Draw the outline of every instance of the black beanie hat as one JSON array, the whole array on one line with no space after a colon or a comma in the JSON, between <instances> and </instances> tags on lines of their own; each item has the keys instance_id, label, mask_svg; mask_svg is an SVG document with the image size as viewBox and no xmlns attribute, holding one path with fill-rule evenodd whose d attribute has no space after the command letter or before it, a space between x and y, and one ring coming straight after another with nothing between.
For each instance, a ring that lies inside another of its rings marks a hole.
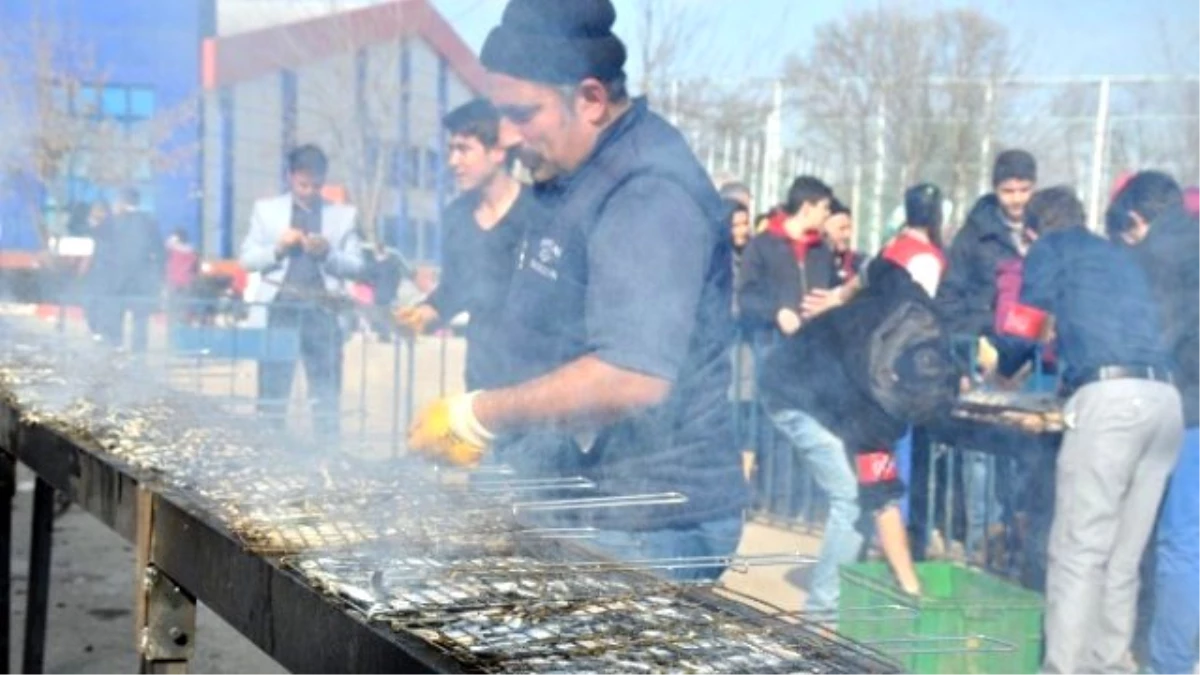
<instances>
[{"instance_id":1,"label":"black beanie hat","mask_svg":"<svg viewBox=\"0 0 1200 675\"><path fill-rule=\"evenodd\" d=\"M625 45L611 31L617 15L610 0L510 0L503 14L500 25L492 30L485 41L481 54L481 62L486 69L520 79L550 84L575 84L590 76L608 82L622 75L626 57Z\"/></svg>"}]
</instances>

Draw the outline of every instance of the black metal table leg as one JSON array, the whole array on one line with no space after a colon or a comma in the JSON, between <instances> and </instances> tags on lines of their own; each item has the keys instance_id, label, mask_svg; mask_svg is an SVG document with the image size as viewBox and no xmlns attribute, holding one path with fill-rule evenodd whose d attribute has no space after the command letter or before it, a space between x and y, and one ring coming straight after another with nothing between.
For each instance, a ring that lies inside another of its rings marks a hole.
<instances>
[{"instance_id":1,"label":"black metal table leg","mask_svg":"<svg viewBox=\"0 0 1200 675\"><path fill-rule=\"evenodd\" d=\"M16 485L16 465L14 457L0 450L0 504L0 508L3 512L0 516L0 660L6 673L10 670L10 655L9 642L11 630L11 571L12 511Z\"/></svg>"},{"instance_id":2,"label":"black metal table leg","mask_svg":"<svg viewBox=\"0 0 1200 675\"><path fill-rule=\"evenodd\" d=\"M29 563L28 586L22 666L22 673L43 673L44 663L53 525L55 505L55 489L39 477L35 485L33 505L31 544Z\"/></svg>"}]
</instances>

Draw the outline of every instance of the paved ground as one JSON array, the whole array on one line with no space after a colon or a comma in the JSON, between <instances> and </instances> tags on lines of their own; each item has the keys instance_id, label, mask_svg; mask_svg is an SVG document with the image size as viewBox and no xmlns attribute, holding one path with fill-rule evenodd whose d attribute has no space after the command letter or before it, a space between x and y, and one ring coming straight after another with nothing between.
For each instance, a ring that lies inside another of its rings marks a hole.
<instances>
[{"instance_id":1,"label":"paved ground","mask_svg":"<svg viewBox=\"0 0 1200 675\"><path fill-rule=\"evenodd\" d=\"M132 626L133 594L133 556L130 546L78 509L72 509L57 522L55 531L46 672L130 672L136 667ZM395 410L406 410L407 352L371 337L356 336L347 343L344 411L348 411L344 428L353 434L361 430L368 443L361 450L372 454L389 452ZM282 672L281 667L205 608L201 607L194 672ZM420 339L413 354L414 405L419 405L444 391L461 391L462 342L458 340ZM254 371L251 363L198 362L171 358L170 362L178 386L224 397L249 399L254 393ZM759 567L744 573L729 572L723 580L729 587L790 609L800 608L806 575L803 567ZM24 471L13 524L14 608L12 642L14 670L18 666L23 621L32 478ZM759 524L748 525L741 547L743 553L817 552L818 538ZM165 334L158 328L152 335L152 346L161 362L165 362ZM298 385L293 408L301 411L302 385ZM307 422L298 414L294 424L303 429Z\"/></svg>"},{"instance_id":2,"label":"paved ground","mask_svg":"<svg viewBox=\"0 0 1200 675\"><path fill-rule=\"evenodd\" d=\"M131 547L94 519L74 507L57 521L54 534L45 673L98 673L135 672L138 664L133 639L134 559ZM212 613L202 606L198 618L198 640L193 672L233 673L277 673L285 671ZM22 469L13 521L13 625L11 633L11 672L18 672L23 635L33 477Z\"/></svg>"}]
</instances>

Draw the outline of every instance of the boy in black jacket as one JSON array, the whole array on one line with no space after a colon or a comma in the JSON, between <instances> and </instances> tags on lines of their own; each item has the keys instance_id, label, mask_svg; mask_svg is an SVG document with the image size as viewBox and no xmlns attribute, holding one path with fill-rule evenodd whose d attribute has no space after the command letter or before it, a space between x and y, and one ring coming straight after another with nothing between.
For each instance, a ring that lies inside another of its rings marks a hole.
<instances>
[{"instance_id":1,"label":"boy in black jacket","mask_svg":"<svg viewBox=\"0 0 1200 675\"><path fill-rule=\"evenodd\" d=\"M903 269L889 260L877 259L867 268L865 288L847 304L820 315L795 336L782 342L767 358L760 384L763 402L774 423L808 463L817 482L829 495L830 507L821 554L813 573L806 611L817 615L836 611L838 595L838 566L859 558L864 539L855 526L865 511L874 515L881 546L903 590L918 594L919 584L909 553L903 523L896 501L904 494L890 451L910 423L925 421L949 406L957 392L957 376L948 339L928 296Z\"/></svg>"}]
</instances>

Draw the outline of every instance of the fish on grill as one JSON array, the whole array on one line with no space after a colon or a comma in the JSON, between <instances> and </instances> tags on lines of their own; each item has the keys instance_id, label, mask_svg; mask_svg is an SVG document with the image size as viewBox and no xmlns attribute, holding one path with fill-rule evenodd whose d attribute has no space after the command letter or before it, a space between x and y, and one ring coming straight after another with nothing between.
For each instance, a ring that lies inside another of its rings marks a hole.
<instances>
[{"instance_id":1,"label":"fish on grill","mask_svg":"<svg viewBox=\"0 0 1200 675\"><path fill-rule=\"evenodd\" d=\"M961 396L952 413L953 417L1014 428L1030 433L1051 433L1063 431L1064 425L1061 400L1052 394L975 390Z\"/></svg>"},{"instance_id":2,"label":"fish on grill","mask_svg":"<svg viewBox=\"0 0 1200 675\"><path fill-rule=\"evenodd\" d=\"M482 481L482 489L407 459L382 462L331 455L299 439L289 439L290 450L252 418L234 415L210 400L172 390L134 359L84 344L10 331L0 334L0 396L20 413L22 423L50 428L212 517L251 552L278 557L282 566L347 611L398 633L418 636L469 669L484 672L859 672L893 667L865 647L783 620L738 613L698 601L692 588L617 564L577 564L557 557L535 536L537 556L530 552L530 531L517 519L519 483L506 479ZM556 486L587 490L586 481L567 481Z\"/></svg>"}]
</instances>

